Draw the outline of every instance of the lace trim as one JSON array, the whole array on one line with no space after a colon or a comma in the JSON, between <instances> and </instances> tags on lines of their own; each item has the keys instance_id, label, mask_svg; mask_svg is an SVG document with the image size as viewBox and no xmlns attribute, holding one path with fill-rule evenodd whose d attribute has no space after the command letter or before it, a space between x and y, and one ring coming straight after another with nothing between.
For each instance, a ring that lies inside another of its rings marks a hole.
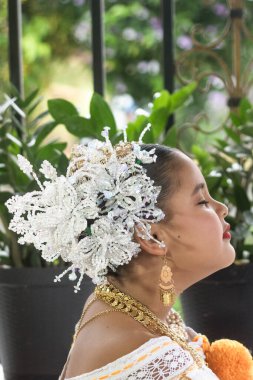
<instances>
[{"instance_id":1,"label":"lace trim","mask_svg":"<svg viewBox=\"0 0 253 380\"><path fill-rule=\"evenodd\" d=\"M173 378L183 372L193 364L194 364L193 359L188 351L183 350L177 343L172 341L168 336L162 336L164 337L153 338L148 341L138 348L130 353L94 371L66 379L64 380L104 380L109 379L118 380L127 379L131 380L146 379L155 379L160 380Z\"/></svg>"}]
</instances>

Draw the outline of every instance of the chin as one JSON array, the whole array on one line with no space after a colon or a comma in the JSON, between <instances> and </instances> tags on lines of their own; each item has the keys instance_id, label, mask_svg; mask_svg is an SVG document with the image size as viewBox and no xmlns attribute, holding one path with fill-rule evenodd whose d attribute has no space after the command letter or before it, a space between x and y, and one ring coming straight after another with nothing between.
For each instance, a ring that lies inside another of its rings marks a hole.
<instances>
[{"instance_id":1,"label":"chin","mask_svg":"<svg viewBox=\"0 0 253 380\"><path fill-rule=\"evenodd\" d=\"M236 256L235 250L233 246L230 243L229 245L225 251L226 252L223 252L224 264L221 269L228 267L234 263Z\"/></svg>"}]
</instances>

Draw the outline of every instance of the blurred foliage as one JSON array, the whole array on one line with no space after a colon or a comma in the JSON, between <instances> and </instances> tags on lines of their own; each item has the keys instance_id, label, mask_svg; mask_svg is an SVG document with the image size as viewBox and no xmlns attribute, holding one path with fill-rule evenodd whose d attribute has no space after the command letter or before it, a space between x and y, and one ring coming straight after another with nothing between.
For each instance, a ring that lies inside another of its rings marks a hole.
<instances>
[{"instance_id":1,"label":"blurred foliage","mask_svg":"<svg viewBox=\"0 0 253 380\"><path fill-rule=\"evenodd\" d=\"M22 3L23 19L23 46L25 69L25 87L29 93L33 87L44 87L48 85L52 79L52 61L63 60L72 55L78 54L83 49L80 45L75 37L75 28L81 21L83 14L87 14L88 6L84 1L47 1L39 0L37 1L25 0Z\"/></svg>"},{"instance_id":2,"label":"blurred foliage","mask_svg":"<svg viewBox=\"0 0 253 380\"><path fill-rule=\"evenodd\" d=\"M172 94L165 90L155 94L153 100L149 105L149 111L137 110L136 116L134 121L130 121L127 126L127 133L129 141L137 141L141 133L148 124L151 128L145 134L142 142L149 143L156 143L167 144L171 146L175 146L176 141L174 137L175 131L173 127L168 128L168 121L170 116L177 110L182 107L192 94L196 87L196 83L192 83L183 87ZM48 101L48 110L56 123L64 125L70 133L80 138L92 138L103 139L101 135L104 126L110 127L110 137L112 142L116 143L123 138L123 130L117 127L112 111L106 101L98 94L94 92L90 104L90 118L81 117L72 103L63 99L53 99Z\"/></svg>"},{"instance_id":3,"label":"blurred foliage","mask_svg":"<svg viewBox=\"0 0 253 380\"><path fill-rule=\"evenodd\" d=\"M160 0L123 0L119 2L115 0L105 0L105 33L107 81L108 89L113 95L129 93L139 106L146 104L154 92L159 91L164 87L162 75L162 71L170 68L161 68L162 54L162 33ZM35 87L41 88L48 85L52 78L52 61L63 60L70 56L84 54L83 64L90 67L91 35L90 0L59 0L55 1L31 0L22 0L23 14L23 42L25 77L25 88L29 92ZM203 28L198 38L203 42L210 42L222 32L229 14L225 0L216 1L212 0L201 0L193 2L187 2L183 0L175 0L175 7L174 38L176 55L191 48L190 32L194 24L200 24ZM211 60L208 56L198 54L195 59L196 67L219 72L216 62ZM205 97L199 92L195 92L193 101L187 112L188 118L204 108ZM219 54L230 66L231 60L231 41L229 40L219 46ZM253 47L250 41L244 38L242 59L243 67L252 54ZM251 1L246 1L246 7L245 18L248 25L252 23ZM6 0L2 0L4 4L4 10L0 16L0 26L6 16ZM221 91L220 85L211 79L213 91ZM1 50L6 44L7 34L3 33L1 39ZM184 112L182 118L179 114L179 122L186 116Z\"/></svg>"},{"instance_id":4,"label":"blurred foliage","mask_svg":"<svg viewBox=\"0 0 253 380\"><path fill-rule=\"evenodd\" d=\"M208 150L204 150L197 145L193 145L192 152L197 160L203 173L206 178L210 193L215 199L219 200L227 205L229 209L229 214L226 219L231 224L232 236L232 244L235 248L237 261L246 262L253 261L253 121L253 105L246 99L242 99L238 110L230 113L230 117L223 129L223 138L217 138L214 144L210 145Z\"/></svg>"}]
</instances>

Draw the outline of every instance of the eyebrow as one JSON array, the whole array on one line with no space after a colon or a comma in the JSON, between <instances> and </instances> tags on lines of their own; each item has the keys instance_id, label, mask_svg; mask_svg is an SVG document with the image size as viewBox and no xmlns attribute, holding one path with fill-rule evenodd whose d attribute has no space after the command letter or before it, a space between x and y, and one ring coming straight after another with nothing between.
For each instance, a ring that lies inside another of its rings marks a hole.
<instances>
[{"instance_id":1,"label":"eyebrow","mask_svg":"<svg viewBox=\"0 0 253 380\"><path fill-rule=\"evenodd\" d=\"M194 196L199 190L204 188L205 187L205 183L200 183L196 185L192 193L192 196Z\"/></svg>"}]
</instances>

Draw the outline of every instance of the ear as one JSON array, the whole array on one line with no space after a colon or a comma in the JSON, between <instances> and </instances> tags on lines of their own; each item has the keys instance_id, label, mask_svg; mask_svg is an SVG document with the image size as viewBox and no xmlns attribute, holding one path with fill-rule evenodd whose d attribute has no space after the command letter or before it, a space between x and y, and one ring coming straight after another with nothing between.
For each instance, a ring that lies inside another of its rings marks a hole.
<instances>
[{"instance_id":1,"label":"ear","mask_svg":"<svg viewBox=\"0 0 253 380\"><path fill-rule=\"evenodd\" d=\"M167 252L167 247L163 247L159 245L160 244L152 239L148 240L144 239L138 235L137 231L143 232L142 231L142 230L139 226L135 226L134 241L135 241L140 244L142 251L146 252L146 253L158 256L164 256ZM163 234L161 228L159 228L158 224L151 224L151 229L150 233L154 238L155 239L161 242L164 240L162 238Z\"/></svg>"}]
</instances>

